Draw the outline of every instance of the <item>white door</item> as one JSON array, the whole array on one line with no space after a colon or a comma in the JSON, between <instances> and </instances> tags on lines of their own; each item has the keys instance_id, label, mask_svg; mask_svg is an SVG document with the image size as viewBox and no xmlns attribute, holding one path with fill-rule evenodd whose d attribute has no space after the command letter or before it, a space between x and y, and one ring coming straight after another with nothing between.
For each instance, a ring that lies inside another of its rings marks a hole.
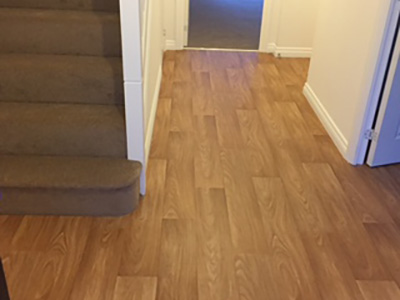
<instances>
[{"instance_id":1,"label":"white door","mask_svg":"<svg viewBox=\"0 0 400 300\"><path fill-rule=\"evenodd\" d=\"M367 161L368 165L375 167L384 165L400 163L400 65L399 61L400 57L400 36L398 31L390 65L388 70L386 82L382 95L382 98L373 135Z\"/></svg>"}]
</instances>

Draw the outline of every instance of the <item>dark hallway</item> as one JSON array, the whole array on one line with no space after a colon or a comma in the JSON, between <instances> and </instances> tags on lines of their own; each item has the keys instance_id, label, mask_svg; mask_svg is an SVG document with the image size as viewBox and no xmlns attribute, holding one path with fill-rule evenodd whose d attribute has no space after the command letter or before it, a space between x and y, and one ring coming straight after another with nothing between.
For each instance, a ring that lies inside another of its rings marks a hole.
<instances>
[{"instance_id":1,"label":"dark hallway","mask_svg":"<svg viewBox=\"0 0 400 300\"><path fill-rule=\"evenodd\" d=\"M235 0L190 0L189 34L188 47L216 48L239 49L252 49L254 50L259 48L259 42L263 8L263 0L251 0L247 1Z\"/></svg>"}]
</instances>

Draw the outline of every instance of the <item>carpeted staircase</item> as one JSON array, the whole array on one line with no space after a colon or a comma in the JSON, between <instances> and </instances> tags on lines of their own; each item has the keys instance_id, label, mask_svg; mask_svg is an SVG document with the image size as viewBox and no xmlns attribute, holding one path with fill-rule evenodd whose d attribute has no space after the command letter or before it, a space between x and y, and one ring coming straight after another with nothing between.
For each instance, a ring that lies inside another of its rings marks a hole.
<instances>
[{"instance_id":1,"label":"carpeted staircase","mask_svg":"<svg viewBox=\"0 0 400 300\"><path fill-rule=\"evenodd\" d=\"M127 160L126 132L125 128L120 29L118 0L0 0L0 214L14 214L120 216L129 213L137 206L139 199L139 179L141 168L140 163Z\"/></svg>"}]
</instances>

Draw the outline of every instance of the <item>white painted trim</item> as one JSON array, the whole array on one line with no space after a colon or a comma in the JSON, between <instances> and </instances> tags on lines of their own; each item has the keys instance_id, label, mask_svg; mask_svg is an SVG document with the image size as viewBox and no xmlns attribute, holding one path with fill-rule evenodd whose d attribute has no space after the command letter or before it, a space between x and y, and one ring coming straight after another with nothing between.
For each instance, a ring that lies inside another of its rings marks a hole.
<instances>
[{"instance_id":1,"label":"white painted trim","mask_svg":"<svg viewBox=\"0 0 400 300\"><path fill-rule=\"evenodd\" d=\"M268 43L265 49L265 52L274 54L275 56L275 53L277 46L275 43Z\"/></svg>"},{"instance_id":2,"label":"white painted trim","mask_svg":"<svg viewBox=\"0 0 400 300\"><path fill-rule=\"evenodd\" d=\"M145 48L147 44L148 34L147 35L148 30L149 18L150 6L150 2L152 1L145 1L144 4L144 9L142 17L141 28L142 52L142 66L146 65L145 64L146 54Z\"/></svg>"},{"instance_id":3,"label":"white painted trim","mask_svg":"<svg viewBox=\"0 0 400 300\"><path fill-rule=\"evenodd\" d=\"M267 47L270 28L270 17L272 14L272 1L268 0L264 0L261 26L259 44L259 50L264 52Z\"/></svg>"},{"instance_id":4,"label":"white painted trim","mask_svg":"<svg viewBox=\"0 0 400 300\"><path fill-rule=\"evenodd\" d=\"M269 43L266 48L264 52L271 53L276 57L291 58L310 58L312 55L312 48L296 47L279 47L274 43Z\"/></svg>"},{"instance_id":5,"label":"white painted trim","mask_svg":"<svg viewBox=\"0 0 400 300\"><path fill-rule=\"evenodd\" d=\"M139 1L124 0L120 0L120 10L122 46L123 60L123 74L125 82L142 82L142 47L140 17Z\"/></svg>"},{"instance_id":6,"label":"white painted trim","mask_svg":"<svg viewBox=\"0 0 400 300\"><path fill-rule=\"evenodd\" d=\"M346 160L347 160L348 141L344 136L321 102L308 83L306 83L303 90L303 93L317 115L338 149Z\"/></svg>"},{"instance_id":7,"label":"white painted trim","mask_svg":"<svg viewBox=\"0 0 400 300\"><path fill-rule=\"evenodd\" d=\"M175 44L175 50L180 50L184 48L185 38L186 33L184 29L185 25L185 23L189 20L185 20L186 17L188 17L186 10L188 0L176 0L175 5L176 3L176 12L175 17L176 21L175 26L175 39L176 37Z\"/></svg>"},{"instance_id":8,"label":"white painted trim","mask_svg":"<svg viewBox=\"0 0 400 300\"><path fill-rule=\"evenodd\" d=\"M154 127L156 116L159 99L160 92L162 79L162 64L159 69L158 75L157 77L156 90L154 94L154 98L152 102L153 103L151 109L146 131L145 146L145 153L146 161L148 161L151 145L153 135ZM146 170L147 168L147 163L146 165Z\"/></svg>"},{"instance_id":9,"label":"white painted trim","mask_svg":"<svg viewBox=\"0 0 400 300\"><path fill-rule=\"evenodd\" d=\"M126 125L127 147L128 159L141 162L145 166L145 154L144 148L145 144L144 137L144 125L143 92L142 47L141 16L140 6L138 1L124 0L120 0L120 8L123 63L123 71L125 98L125 113ZM145 193L146 184L145 173L142 169L140 181L141 193Z\"/></svg>"},{"instance_id":10,"label":"white painted trim","mask_svg":"<svg viewBox=\"0 0 400 300\"><path fill-rule=\"evenodd\" d=\"M351 147L350 151L354 157L355 164L364 164L366 158L369 142L369 141L365 139L364 134L366 130L371 129L378 107L379 100L383 86L386 72L397 25L397 20L400 9L400 1L396 0L393 0L388 14L388 19L381 48L371 89L366 107L360 107L360 113L364 113L363 120L361 128L357 128L354 135L355 146Z\"/></svg>"},{"instance_id":11,"label":"white painted trim","mask_svg":"<svg viewBox=\"0 0 400 300\"><path fill-rule=\"evenodd\" d=\"M141 82L124 82L125 98L125 105L126 127L128 154L128 159L141 162L144 167L145 165L145 151L144 147L145 143L144 138L144 120L143 97L143 87ZM141 174L141 189L140 187L141 194L145 194L146 189L145 168L143 167Z\"/></svg>"},{"instance_id":12,"label":"white painted trim","mask_svg":"<svg viewBox=\"0 0 400 300\"><path fill-rule=\"evenodd\" d=\"M177 45L175 40L166 40L165 43L165 50L181 50L177 48Z\"/></svg>"},{"instance_id":13,"label":"white painted trim","mask_svg":"<svg viewBox=\"0 0 400 300\"><path fill-rule=\"evenodd\" d=\"M184 18L183 41L183 47L186 47L188 44L189 33L190 15L190 0L185 0L184 3Z\"/></svg>"},{"instance_id":14,"label":"white painted trim","mask_svg":"<svg viewBox=\"0 0 400 300\"><path fill-rule=\"evenodd\" d=\"M261 52L274 53L276 46L276 40L277 42L280 26L279 20L281 16L282 8L282 0L265 0L264 3L261 32L260 39L259 49ZM270 51L271 45L274 45L274 50Z\"/></svg>"}]
</instances>

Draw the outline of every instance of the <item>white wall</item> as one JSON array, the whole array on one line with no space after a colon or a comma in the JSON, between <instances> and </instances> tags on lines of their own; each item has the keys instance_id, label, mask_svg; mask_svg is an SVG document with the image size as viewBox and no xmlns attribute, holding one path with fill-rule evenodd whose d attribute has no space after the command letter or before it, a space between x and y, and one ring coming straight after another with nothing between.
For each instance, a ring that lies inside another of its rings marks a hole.
<instances>
[{"instance_id":1,"label":"white wall","mask_svg":"<svg viewBox=\"0 0 400 300\"><path fill-rule=\"evenodd\" d=\"M265 4L263 26L260 47L260 51L270 52L287 57L307 57L311 56L316 23L319 7L321 0L266 0Z\"/></svg>"},{"instance_id":2,"label":"white wall","mask_svg":"<svg viewBox=\"0 0 400 300\"><path fill-rule=\"evenodd\" d=\"M316 26L312 58L308 81L305 88L305 94L318 113L328 131L345 158L352 163L356 163L356 150L358 141L361 134L363 121L381 47L390 6L392 0L324 0L321 4Z\"/></svg>"},{"instance_id":3,"label":"white wall","mask_svg":"<svg viewBox=\"0 0 400 300\"><path fill-rule=\"evenodd\" d=\"M162 62L164 47L163 24L162 8L163 4L162 0L146 0L144 14L143 30L142 31L144 35L142 38L145 44L143 51L144 69L143 67L144 99L144 112L145 134L145 146L146 160L149 153L153 129L158 101L162 72Z\"/></svg>"}]
</instances>

